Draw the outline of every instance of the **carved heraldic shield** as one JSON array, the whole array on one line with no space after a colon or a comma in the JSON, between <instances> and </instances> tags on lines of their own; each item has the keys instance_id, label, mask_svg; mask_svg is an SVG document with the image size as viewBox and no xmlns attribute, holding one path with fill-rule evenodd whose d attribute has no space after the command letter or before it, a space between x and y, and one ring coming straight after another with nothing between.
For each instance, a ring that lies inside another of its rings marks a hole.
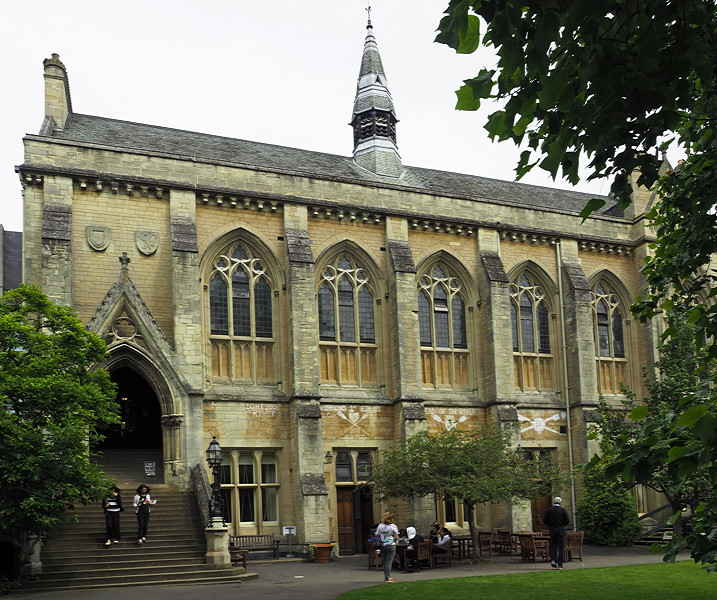
<instances>
[{"instance_id":1,"label":"carved heraldic shield","mask_svg":"<svg viewBox=\"0 0 717 600\"><path fill-rule=\"evenodd\" d=\"M156 252L158 245L158 233L151 231L135 231L135 240L138 250L145 255L151 255Z\"/></svg>"},{"instance_id":2,"label":"carved heraldic shield","mask_svg":"<svg viewBox=\"0 0 717 600\"><path fill-rule=\"evenodd\" d=\"M94 251L103 251L108 247L111 236L111 231L109 227L97 226L92 225L86 227L86 238L89 245Z\"/></svg>"}]
</instances>

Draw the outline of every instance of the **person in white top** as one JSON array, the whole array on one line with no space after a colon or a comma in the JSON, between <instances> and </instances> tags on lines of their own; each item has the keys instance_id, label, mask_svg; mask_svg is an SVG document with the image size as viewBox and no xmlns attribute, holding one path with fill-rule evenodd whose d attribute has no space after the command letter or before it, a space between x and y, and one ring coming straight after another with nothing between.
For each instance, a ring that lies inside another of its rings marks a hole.
<instances>
[{"instance_id":1,"label":"person in white top","mask_svg":"<svg viewBox=\"0 0 717 600\"><path fill-rule=\"evenodd\" d=\"M156 500L152 500L149 494L150 489L145 485L140 485L137 489L134 498L133 504L136 509L138 524L138 545L142 545L146 540L147 529L150 516L150 507L156 503Z\"/></svg>"},{"instance_id":2,"label":"person in white top","mask_svg":"<svg viewBox=\"0 0 717 600\"><path fill-rule=\"evenodd\" d=\"M394 517L392 513L388 511L383 514L382 522L378 526L376 530L376 535L382 543L381 550L381 556L383 560L383 566L385 583L393 583L391 576L391 570L396 551L396 544L399 534L397 526L394 523Z\"/></svg>"}]
</instances>

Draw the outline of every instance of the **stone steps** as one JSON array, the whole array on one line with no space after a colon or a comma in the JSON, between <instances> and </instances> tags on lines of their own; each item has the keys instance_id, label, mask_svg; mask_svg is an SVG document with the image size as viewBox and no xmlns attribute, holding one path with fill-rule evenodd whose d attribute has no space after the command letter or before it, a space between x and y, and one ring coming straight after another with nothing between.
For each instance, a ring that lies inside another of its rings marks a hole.
<instances>
[{"instance_id":1,"label":"stone steps","mask_svg":"<svg viewBox=\"0 0 717 600\"><path fill-rule=\"evenodd\" d=\"M137 458L151 456L150 451L129 451L129 458L126 462L120 453L114 452L105 463L105 472L119 482L121 478L136 482L123 489L122 497L125 510L121 515L122 542L106 546L104 514L99 504L78 507L72 512L78 516L76 522L58 523L44 545L41 554L43 573L36 580L23 583L21 591L82 590L116 587L211 583L237 583L248 577L243 568L225 567L205 564L206 540L194 494L174 489L165 484L145 482L136 474L144 475L144 462ZM143 482L151 488L151 496L159 502L152 509L148 531L147 542L141 545L136 544L136 519L132 502L136 487Z\"/></svg>"}]
</instances>

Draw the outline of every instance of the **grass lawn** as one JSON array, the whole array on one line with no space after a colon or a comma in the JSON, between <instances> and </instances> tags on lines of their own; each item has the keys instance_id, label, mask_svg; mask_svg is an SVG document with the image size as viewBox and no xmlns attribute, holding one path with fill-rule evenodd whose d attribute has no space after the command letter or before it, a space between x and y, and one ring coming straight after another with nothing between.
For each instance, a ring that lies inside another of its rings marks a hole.
<instances>
[{"instance_id":1,"label":"grass lawn","mask_svg":"<svg viewBox=\"0 0 717 600\"><path fill-rule=\"evenodd\" d=\"M400 600L474 600L478 598L493 600L562 600L566 599L583 600L611 599L620 600L717 600L717 572L709 575L692 561L684 561L672 564L657 564L576 570L550 571L504 575L428 580L407 583L381 584L378 590L374 586L348 592L339 596L336 600L374 600L377 596Z\"/></svg>"}]
</instances>

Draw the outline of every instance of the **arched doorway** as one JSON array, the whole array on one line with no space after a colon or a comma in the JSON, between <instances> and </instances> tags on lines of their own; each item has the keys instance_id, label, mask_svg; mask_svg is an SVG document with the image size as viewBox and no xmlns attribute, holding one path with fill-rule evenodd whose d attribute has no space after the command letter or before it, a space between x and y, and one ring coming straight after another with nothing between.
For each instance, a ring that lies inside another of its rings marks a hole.
<instances>
[{"instance_id":1,"label":"arched doorway","mask_svg":"<svg viewBox=\"0 0 717 600\"><path fill-rule=\"evenodd\" d=\"M120 408L121 423L104 432L106 437L100 448L104 449L162 449L162 432L161 421L162 411L160 403L154 391L145 378L129 366L123 365L111 371L111 378L117 385L117 393L116 400Z\"/></svg>"}]
</instances>

